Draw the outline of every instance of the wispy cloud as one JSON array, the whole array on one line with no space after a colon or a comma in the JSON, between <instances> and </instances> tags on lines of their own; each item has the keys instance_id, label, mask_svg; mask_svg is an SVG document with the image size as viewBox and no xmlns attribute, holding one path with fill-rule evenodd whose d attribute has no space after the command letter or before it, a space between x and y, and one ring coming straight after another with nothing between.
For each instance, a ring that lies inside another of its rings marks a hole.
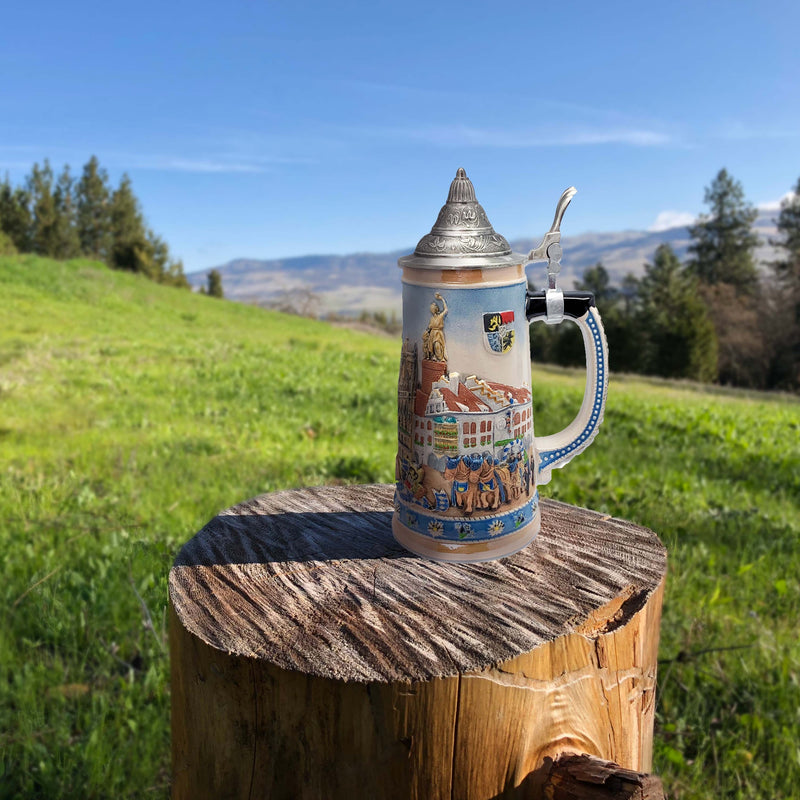
<instances>
[{"instance_id":1,"label":"wispy cloud","mask_svg":"<svg viewBox=\"0 0 800 800\"><path fill-rule=\"evenodd\" d=\"M794 192L790 191L785 194L780 198L776 200L768 201L758 204L757 207L760 210L770 212L775 212L779 211L783 202L793 200L796 196Z\"/></svg>"},{"instance_id":2,"label":"wispy cloud","mask_svg":"<svg viewBox=\"0 0 800 800\"><path fill-rule=\"evenodd\" d=\"M674 228L687 226L694 223L697 216L689 212L670 210L660 211L654 222L648 229L651 232L662 232Z\"/></svg>"},{"instance_id":3,"label":"wispy cloud","mask_svg":"<svg viewBox=\"0 0 800 800\"><path fill-rule=\"evenodd\" d=\"M755 127L739 121L729 121L718 130L718 136L723 139L737 141L762 140L788 139L800 137L800 132L795 128L766 126Z\"/></svg>"},{"instance_id":4,"label":"wispy cloud","mask_svg":"<svg viewBox=\"0 0 800 800\"><path fill-rule=\"evenodd\" d=\"M651 232L660 232L679 227L683 227L694 224L697 220L697 215L685 211L669 210L665 210L658 213L654 222L647 230ZM759 203L755 206L759 211L766 212L778 212L783 202L790 200L797 196L791 190L778 199Z\"/></svg>"},{"instance_id":5,"label":"wispy cloud","mask_svg":"<svg viewBox=\"0 0 800 800\"><path fill-rule=\"evenodd\" d=\"M218 151L186 156L177 156L172 154L113 152L105 154L101 161L120 169L135 169L172 172L207 174L256 174L269 172L280 166L303 163L310 163L310 159L277 156L255 152L246 153Z\"/></svg>"},{"instance_id":6,"label":"wispy cloud","mask_svg":"<svg viewBox=\"0 0 800 800\"><path fill-rule=\"evenodd\" d=\"M204 174L254 174L270 172L280 165L312 163L308 158L276 157L257 154L248 155L236 154L206 154L194 156L178 156L167 154L138 153L114 151L104 151L99 147L97 154L103 167L119 170L144 170ZM91 154L62 148L1 146L0 151L0 169L29 169L34 161L42 161L49 156L51 163L57 166L64 160L72 165L86 163ZM27 162L21 161L18 154L14 159L2 160L3 150L10 152L31 152L31 160Z\"/></svg>"},{"instance_id":7,"label":"wispy cloud","mask_svg":"<svg viewBox=\"0 0 800 800\"><path fill-rule=\"evenodd\" d=\"M641 147L665 146L674 142L669 135L657 131L638 128L589 128L542 132L536 129L524 130L491 129L462 126L432 126L408 128L360 128L360 132L371 136L420 141L439 146L459 146L493 148L537 148L620 144Z\"/></svg>"},{"instance_id":8,"label":"wispy cloud","mask_svg":"<svg viewBox=\"0 0 800 800\"><path fill-rule=\"evenodd\" d=\"M599 124L602 120L607 124L619 124L629 126L643 124L644 119L638 111L634 113L603 105L591 105L579 100L571 100L569 96L560 97L523 91L498 88L493 94L493 102L497 105L503 104L509 108L519 108L536 109L538 114L557 112L557 119L566 120L565 114L569 114L574 122L579 117ZM318 78L319 82L334 90L342 87L371 94L372 98L382 98L388 95L411 100L417 104L435 102L441 111L450 104L469 109L474 102L475 94L467 88L460 90L450 85L414 85L359 79L338 79ZM658 120L649 119L645 124L658 123Z\"/></svg>"},{"instance_id":9,"label":"wispy cloud","mask_svg":"<svg viewBox=\"0 0 800 800\"><path fill-rule=\"evenodd\" d=\"M194 173L214 173L218 174L231 173L262 173L270 170L270 166L262 163L220 160L211 158L194 159L166 156L133 156L125 160L126 168L159 171Z\"/></svg>"}]
</instances>

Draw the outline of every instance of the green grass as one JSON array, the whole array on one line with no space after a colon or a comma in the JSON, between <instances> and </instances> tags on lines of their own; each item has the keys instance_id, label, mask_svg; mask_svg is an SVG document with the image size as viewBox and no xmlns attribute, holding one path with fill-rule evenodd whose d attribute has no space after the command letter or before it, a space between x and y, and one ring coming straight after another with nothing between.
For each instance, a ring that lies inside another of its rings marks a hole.
<instances>
[{"instance_id":1,"label":"green grass","mask_svg":"<svg viewBox=\"0 0 800 800\"><path fill-rule=\"evenodd\" d=\"M0 797L167 797L169 784L169 688L165 621L167 573L179 546L221 508L264 491L330 481L392 481L395 446L395 403L399 342L170 289L84 261L58 263L30 257L0 258L0 290L4 298L0 348L0 655ZM800 780L800 648L797 624L800 602L800 402L788 397L717 391L628 377L611 382L605 426L593 447L554 477L543 493L634 520L657 530L670 551L670 568L663 620L655 766L674 798L797 797ZM582 378L573 371L537 369L534 393L538 432L554 432L579 405Z\"/></svg>"}]
</instances>

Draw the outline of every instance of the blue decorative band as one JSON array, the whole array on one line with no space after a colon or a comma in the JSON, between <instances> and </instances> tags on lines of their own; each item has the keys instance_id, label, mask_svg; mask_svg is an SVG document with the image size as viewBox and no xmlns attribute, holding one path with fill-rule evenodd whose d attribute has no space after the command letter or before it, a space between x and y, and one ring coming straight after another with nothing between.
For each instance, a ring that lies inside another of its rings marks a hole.
<instances>
[{"instance_id":1,"label":"blue decorative band","mask_svg":"<svg viewBox=\"0 0 800 800\"><path fill-rule=\"evenodd\" d=\"M418 506L408 507L399 496L399 487L395 494L395 509L400 521L410 529L433 540L456 541L479 541L492 540L514 532L533 521L537 512L539 502L538 491L523 505L509 512L489 516L471 517L449 517L427 513Z\"/></svg>"},{"instance_id":2,"label":"blue decorative band","mask_svg":"<svg viewBox=\"0 0 800 800\"><path fill-rule=\"evenodd\" d=\"M589 310L585 321L590 331L597 363L595 392L589 421L581 433L571 442L563 448L540 452L539 471L544 470L585 445L592 437L596 431L601 421L604 397L606 392L607 370L604 355L602 336L593 312Z\"/></svg>"}]
</instances>

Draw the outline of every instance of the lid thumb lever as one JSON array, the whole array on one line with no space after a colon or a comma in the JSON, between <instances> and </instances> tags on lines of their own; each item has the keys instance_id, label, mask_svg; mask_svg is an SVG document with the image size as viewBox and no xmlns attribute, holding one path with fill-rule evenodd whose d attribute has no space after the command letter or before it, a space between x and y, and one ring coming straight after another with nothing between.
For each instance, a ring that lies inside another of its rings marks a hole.
<instances>
[{"instance_id":1,"label":"lid thumb lever","mask_svg":"<svg viewBox=\"0 0 800 800\"><path fill-rule=\"evenodd\" d=\"M548 284L546 292L547 314L545 321L548 324L557 324L564 320L564 304L563 293L558 287L558 275L561 269L561 260L563 253L560 243L561 238L560 225L564 214L569 204L577 191L574 187L569 187L562 194L557 204L553 222L550 229L545 235L539 246L528 253L527 263L547 261Z\"/></svg>"}]
</instances>

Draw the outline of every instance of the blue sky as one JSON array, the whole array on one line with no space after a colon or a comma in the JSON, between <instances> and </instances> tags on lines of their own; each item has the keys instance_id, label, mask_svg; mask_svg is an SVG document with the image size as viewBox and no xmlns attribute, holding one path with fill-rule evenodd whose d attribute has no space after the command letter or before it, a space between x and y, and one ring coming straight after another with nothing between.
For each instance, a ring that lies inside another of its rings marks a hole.
<instances>
[{"instance_id":1,"label":"blue sky","mask_svg":"<svg viewBox=\"0 0 800 800\"><path fill-rule=\"evenodd\" d=\"M430 229L457 167L465 167L495 228L507 237L540 236L549 226L559 193L572 183L580 190L561 226L565 233L648 228L702 212L704 188L723 165L740 181L753 204L774 203L794 186L800 173L800 2L546 3L403 3L235 2L41 3L6 3L0 28L0 169L21 182L33 162L49 158L56 169L68 162L75 172L95 153L115 183L128 171L149 223L191 272L239 257L263 258L408 248Z\"/></svg>"}]
</instances>

